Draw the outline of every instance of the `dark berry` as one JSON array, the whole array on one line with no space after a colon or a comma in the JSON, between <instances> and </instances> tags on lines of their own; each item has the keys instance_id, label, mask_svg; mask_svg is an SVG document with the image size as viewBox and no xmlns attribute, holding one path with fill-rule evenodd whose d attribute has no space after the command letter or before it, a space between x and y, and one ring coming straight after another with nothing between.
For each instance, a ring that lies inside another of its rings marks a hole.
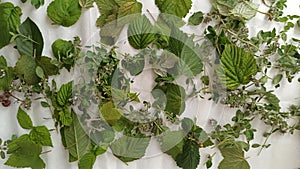
<instances>
[{"instance_id":1,"label":"dark berry","mask_svg":"<svg viewBox=\"0 0 300 169\"><path fill-rule=\"evenodd\" d=\"M6 93L5 91L3 95L7 98L9 98L11 95L11 93L6 91Z\"/></svg>"},{"instance_id":2,"label":"dark berry","mask_svg":"<svg viewBox=\"0 0 300 169\"><path fill-rule=\"evenodd\" d=\"M3 100L2 102L2 106L6 107L10 106L11 102L10 100Z\"/></svg>"}]
</instances>

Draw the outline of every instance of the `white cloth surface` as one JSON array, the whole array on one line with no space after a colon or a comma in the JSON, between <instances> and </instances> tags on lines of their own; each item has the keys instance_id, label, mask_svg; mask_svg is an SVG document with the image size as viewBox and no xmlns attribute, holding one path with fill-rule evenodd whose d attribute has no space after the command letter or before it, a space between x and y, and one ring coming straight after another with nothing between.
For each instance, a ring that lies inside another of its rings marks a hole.
<instances>
[{"instance_id":1,"label":"white cloth surface","mask_svg":"<svg viewBox=\"0 0 300 169\"><path fill-rule=\"evenodd\" d=\"M46 10L50 0L46 0L46 4L37 10L28 2L24 4L19 0L12 1L6 0L2 0L2 2L10 2L22 7L22 21L29 17L39 26L44 38L44 49L43 54L46 56L52 56L51 45L58 38L72 40L74 36L79 36L84 44L96 42L99 40L99 30L95 25L96 19L99 15L97 8L84 9L79 21L74 25L67 28L60 26L51 24L51 20L47 17ZM251 149L246 155L250 164L252 169L296 169L300 167L300 133L296 132L294 135L284 134L286 135L277 134L272 136L268 142L272 144L270 148L263 150L260 156L257 156L258 149ZM176 163L167 155L162 153L152 157L148 157L126 164L114 157L111 153L107 152L97 158L94 169L177 169ZM206 100L193 100L187 104L187 112L195 113L186 115L197 117L197 121L200 126L207 128L208 119L214 118L222 124L228 121L235 111L219 105L215 105L211 102ZM51 131L51 135L54 147L44 149L44 151L51 150L51 152L41 155L46 164L46 169L77 169L77 163L68 163L68 154L62 145L59 134L55 131ZM14 104L8 108L0 107L0 137L4 139L9 139L12 134L20 135L29 131L21 129L17 122L16 116L18 105ZM286 108L291 103L299 104L299 99L293 99L299 97L300 85L296 80L292 83L284 82L281 88L276 91L282 100L281 105ZM29 113L33 120L35 125L45 125L53 129L54 127L53 120L44 118L51 118L51 113L40 107L39 104L34 104ZM270 30L277 25L273 25L261 14L257 14L257 16L249 22L250 34L254 34L261 29ZM0 50L0 54L7 58L9 65L14 65L19 55L10 45ZM208 12L210 9L210 0L194 0L193 6L189 16L194 11L199 11ZM261 133L256 133L255 143L263 143L264 139L261 134L269 129L264 127L262 121L256 120L255 125ZM153 13L157 13L158 9L154 4L154 0L138 0L144 4L143 11L145 14L147 9ZM290 14L299 14L299 1L292 0L288 0L288 10L285 11ZM205 169L204 163L206 159L207 154L215 152L217 150L208 148L199 150L202 157L198 169ZM63 76L56 78L59 84L69 82L73 77L65 71L62 71ZM158 151L158 142L152 141L145 154L151 154L152 151ZM218 162L222 159L219 152L213 159L214 164L212 169L217 169ZM187 31L200 33L197 27L185 27ZM4 161L0 159L0 169L10 169L10 167L3 165ZM294 32L299 39L300 33L299 29ZM260 10L266 10L261 4ZM126 52L127 48L120 48ZM258 0L257 3L262 3Z\"/></svg>"}]
</instances>

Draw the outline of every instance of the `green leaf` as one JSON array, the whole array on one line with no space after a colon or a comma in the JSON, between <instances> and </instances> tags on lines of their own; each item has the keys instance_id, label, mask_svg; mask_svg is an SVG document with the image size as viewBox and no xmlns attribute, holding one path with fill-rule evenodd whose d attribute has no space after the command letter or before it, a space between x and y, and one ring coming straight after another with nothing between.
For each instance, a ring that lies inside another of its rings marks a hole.
<instances>
[{"instance_id":1,"label":"green leaf","mask_svg":"<svg viewBox=\"0 0 300 169\"><path fill-rule=\"evenodd\" d=\"M94 4L95 0L79 0L79 3L82 8L89 8L93 7L93 2Z\"/></svg>"},{"instance_id":2,"label":"green leaf","mask_svg":"<svg viewBox=\"0 0 300 169\"><path fill-rule=\"evenodd\" d=\"M86 153L80 160L78 163L78 165L79 169L93 169L93 166L95 162L96 158L96 156L92 153Z\"/></svg>"},{"instance_id":3,"label":"green leaf","mask_svg":"<svg viewBox=\"0 0 300 169\"><path fill-rule=\"evenodd\" d=\"M99 11L101 14L101 15L97 20L97 26L100 26L101 28L105 25L113 21L116 21L117 17L118 9L119 11L119 6L116 2L115 0L95 0L98 7Z\"/></svg>"},{"instance_id":4,"label":"green leaf","mask_svg":"<svg viewBox=\"0 0 300 169\"><path fill-rule=\"evenodd\" d=\"M67 41L62 39L58 39L54 42L53 42L52 46L50 47L52 47L52 51L55 57L59 60L61 60L61 58L67 58L70 54L74 52L74 47L72 42L71 41Z\"/></svg>"},{"instance_id":5,"label":"green leaf","mask_svg":"<svg viewBox=\"0 0 300 169\"><path fill-rule=\"evenodd\" d=\"M18 142L14 143L16 145L16 149L15 150L11 152L11 154L9 158L4 164L12 167L21 168L29 167L33 169L41 169L45 168L45 164L41 158L38 156L40 155L42 151L42 147L40 145L33 143L29 141L16 141Z\"/></svg>"},{"instance_id":6,"label":"green leaf","mask_svg":"<svg viewBox=\"0 0 300 169\"><path fill-rule=\"evenodd\" d=\"M280 109L280 104L279 106L280 101L278 97L274 94L270 92L267 92L264 99L270 104L268 105L264 108L271 110L279 111Z\"/></svg>"},{"instance_id":7,"label":"green leaf","mask_svg":"<svg viewBox=\"0 0 300 169\"><path fill-rule=\"evenodd\" d=\"M277 74L272 80L272 84L275 85L279 84L283 77L283 75L281 74Z\"/></svg>"},{"instance_id":8,"label":"green leaf","mask_svg":"<svg viewBox=\"0 0 300 169\"><path fill-rule=\"evenodd\" d=\"M21 8L17 7L13 7L15 6L11 3L9 2L5 2L0 4L0 28L1 32L0 37L0 49L9 44L12 37L11 33L9 32L16 33L21 23L20 18L20 17L22 13Z\"/></svg>"},{"instance_id":9,"label":"green leaf","mask_svg":"<svg viewBox=\"0 0 300 169\"><path fill-rule=\"evenodd\" d=\"M221 162L218 167L218 169L250 169L250 167L248 163L244 157L244 153L243 149L239 145L234 142L235 143L224 143L224 145L219 146L221 153L224 158Z\"/></svg>"},{"instance_id":10,"label":"green leaf","mask_svg":"<svg viewBox=\"0 0 300 169\"><path fill-rule=\"evenodd\" d=\"M186 96L184 88L178 85L174 84L166 84L163 86L157 86L153 89L152 94L154 98L155 98L157 103L161 105L161 107L164 107L164 110L173 114L174 115L178 115L182 114L185 109L185 98ZM165 106L163 105L160 104L165 104Z\"/></svg>"},{"instance_id":11,"label":"green leaf","mask_svg":"<svg viewBox=\"0 0 300 169\"><path fill-rule=\"evenodd\" d=\"M188 140L184 142L183 150L181 154L179 154L176 158L176 164L180 167L184 169L196 169L200 161L199 147L197 143L193 141L189 140Z\"/></svg>"},{"instance_id":12,"label":"green leaf","mask_svg":"<svg viewBox=\"0 0 300 169\"><path fill-rule=\"evenodd\" d=\"M36 75L36 71L35 71L37 66L35 61L33 57L25 55L20 57L16 64L15 69L16 74L21 78L23 78L26 83L30 85L32 85L37 84L40 80L40 78Z\"/></svg>"},{"instance_id":13,"label":"green leaf","mask_svg":"<svg viewBox=\"0 0 300 169\"><path fill-rule=\"evenodd\" d=\"M39 66L37 66L36 69L36 75L40 78L42 79L45 78L44 70Z\"/></svg>"},{"instance_id":14,"label":"green leaf","mask_svg":"<svg viewBox=\"0 0 300 169\"><path fill-rule=\"evenodd\" d=\"M33 127L29 134L30 139L36 143L37 144L39 144L43 146L53 146L52 143L52 142L51 138L50 133L46 126L36 126L38 127Z\"/></svg>"},{"instance_id":15,"label":"green leaf","mask_svg":"<svg viewBox=\"0 0 300 169\"><path fill-rule=\"evenodd\" d=\"M8 91L10 89L12 81L13 81L15 77L14 78L13 68L7 66L7 62L5 58L3 57L5 56L0 56L0 78L1 76L0 81L0 90Z\"/></svg>"},{"instance_id":16,"label":"green leaf","mask_svg":"<svg viewBox=\"0 0 300 169\"><path fill-rule=\"evenodd\" d=\"M158 7L161 13L165 13L173 15L175 15L181 18L186 16L186 15L189 11L192 5L192 1L190 0L155 0L155 3Z\"/></svg>"},{"instance_id":17,"label":"green leaf","mask_svg":"<svg viewBox=\"0 0 300 169\"><path fill-rule=\"evenodd\" d=\"M120 18L134 14L136 14L141 13L142 5L141 3L136 0L116 0L114 1L118 4L119 8L118 13L118 18ZM132 18L129 19L132 20Z\"/></svg>"},{"instance_id":18,"label":"green leaf","mask_svg":"<svg viewBox=\"0 0 300 169\"><path fill-rule=\"evenodd\" d=\"M244 19L249 20L255 16L257 12L257 10L259 6L259 4L257 4L250 2L243 1L239 3L233 8L234 9L230 12L235 16L240 17Z\"/></svg>"},{"instance_id":19,"label":"green leaf","mask_svg":"<svg viewBox=\"0 0 300 169\"><path fill-rule=\"evenodd\" d=\"M168 50L180 58L179 62L177 63L176 67L178 74L182 74L188 76L188 77L192 77L202 72L203 68L202 60L200 54L200 50L198 46L194 46L194 42L193 42L191 37L189 37L184 33L175 27L173 30L172 28L171 34L169 40L169 45L166 50Z\"/></svg>"},{"instance_id":20,"label":"green leaf","mask_svg":"<svg viewBox=\"0 0 300 169\"><path fill-rule=\"evenodd\" d=\"M29 115L23 110L19 107L17 115L18 122L23 129L32 129L33 125L32 121Z\"/></svg>"},{"instance_id":21,"label":"green leaf","mask_svg":"<svg viewBox=\"0 0 300 169\"><path fill-rule=\"evenodd\" d=\"M37 65L43 69L45 77L48 77L53 75L57 75L59 72L59 68L55 65L51 63L51 58L43 56L39 57L36 58Z\"/></svg>"},{"instance_id":22,"label":"green leaf","mask_svg":"<svg viewBox=\"0 0 300 169\"><path fill-rule=\"evenodd\" d=\"M241 84L245 84L249 83L253 75L254 76L257 72L257 66L256 61L252 53L244 51L244 49L233 45L226 45L221 57L221 65L217 70L217 74L222 83L226 84L227 89L234 90L238 88Z\"/></svg>"},{"instance_id":23,"label":"green leaf","mask_svg":"<svg viewBox=\"0 0 300 169\"><path fill-rule=\"evenodd\" d=\"M129 71L129 72L132 76L136 76L140 74L143 70L145 66L145 59L144 57L146 52L140 52L140 53L134 56L130 56L123 60L122 61L122 67Z\"/></svg>"},{"instance_id":24,"label":"green leaf","mask_svg":"<svg viewBox=\"0 0 300 169\"><path fill-rule=\"evenodd\" d=\"M189 18L188 22L190 25L194 25L195 26L200 24L203 20L203 12L199 11L197 12L196 12Z\"/></svg>"},{"instance_id":25,"label":"green leaf","mask_svg":"<svg viewBox=\"0 0 300 169\"><path fill-rule=\"evenodd\" d=\"M31 4L37 9L41 6L44 5L44 0L31 0Z\"/></svg>"},{"instance_id":26,"label":"green leaf","mask_svg":"<svg viewBox=\"0 0 300 169\"><path fill-rule=\"evenodd\" d=\"M238 1L234 0L217 0L216 2L221 5L231 8L232 8L237 5Z\"/></svg>"},{"instance_id":27,"label":"green leaf","mask_svg":"<svg viewBox=\"0 0 300 169\"><path fill-rule=\"evenodd\" d=\"M124 162L128 162L133 161L137 159L139 159L143 157L150 141L150 138L137 138L125 136L122 136L122 137L112 143L110 147L114 155Z\"/></svg>"},{"instance_id":28,"label":"green leaf","mask_svg":"<svg viewBox=\"0 0 300 169\"><path fill-rule=\"evenodd\" d=\"M17 36L17 38L15 39L18 51L19 51L20 55L25 55L34 57L37 56L41 56L42 54L44 44L43 37L39 29L35 23L29 18L27 18L20 26L19 30L21 35Z\"/></svg>"},{"instance_id":29,"label":"green leaf","mask_svg":"<svg viewBox=\"0 0 300 169\"><path fill-rule=\"evenodd\" d=\"M65 106L68 102L69 104L71 97L72 99L73 92L72 87L73 89L73 83L71 80L69 83L65 84L62 85L57 94L57 101L60 106Z\"/></svg>"},{"instance_id":30,"label":"green leaf","mask_svg":"<svg viewBox=\"0 0 300 169\"><path fill-rule=\"evenodd\" d=\"M182 153L183 145L184 145L183 138L185 137L185 133L182 131L165 131L163 135L161 141L162 139L161 148L162 152L164 152L169 155L170 155L175 161L178 154Z\"/></svg>"},{"instance_id":31,"label":"green leaf","mask_svg":"<svg viewBox=\"0 0 300 169\"><path fill-rule=\"evenodd\" d=\"M68 27L76 23L79 18L80 18L81 12L81 7L79 3L79 0L54 0L54 1L50 3L47 9L47 14L50 19L55 23L61 25L65 27Z\"/></svg>"},{"instance_id":32,"label":"green leaf","mask_svg":"<svg viewBox=\"0 0 300 169\"><path fill-rule=\"evenodd\" d=\"M73 121L70 127L66 127L64 132L65 136L65 139L67 147L71 156L80 161L85 154L86 154L89 147L90 141L88 136L84 129L83 129L77 116L73 111L72 114Z\"/></svg>"},{"instance_id":33,"label":"green leaf","mask_svg":"<svg viewBox=\"0 0 300 169\"><path fill-rule=\"evenodd\" d=\"M118 120L122 117L122 115L119 111L119 110L115 108L113 103L112 102L109 102L105 103L105 104L101 106L100 111L100 112L102 116L105 120L105 121L111 125L114 125L117 121Z\"/></svg>"},{"instance_id":34,"label":"green leaf","mask_svg":"<svg viewBox=\"0 0 300 169\"><path fill-rule=\"evenodd\" d=\"M155 34L153 32L153 26L145 15L141 15L130 24L129 23L128 32L128 40L130 44L130 45L136 49L143 49L147 47L155 38Z\"/></svg>"}]
</instances>

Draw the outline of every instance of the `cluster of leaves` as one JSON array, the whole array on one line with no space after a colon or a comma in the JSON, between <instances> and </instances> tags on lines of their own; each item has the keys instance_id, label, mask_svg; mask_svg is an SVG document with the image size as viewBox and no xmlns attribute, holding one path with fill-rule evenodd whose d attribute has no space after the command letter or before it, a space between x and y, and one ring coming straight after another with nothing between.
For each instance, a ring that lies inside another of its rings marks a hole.
<instances>
[{"instance_id":1,"label":"cluster of leaves","mask_svg":"<svg viewBox=\"0 0 300 169\"><path fill-rule=\"evenodd\" d=\"M216 145L224 158L218 166L219 169L250 169L244 153L251 148L266 148L270 146L266 141L274 132L291 133L300 129L299 124L289 120L299 118L300 107L292 104L286 112L281 110L279 99L272 90L265 87L270 83L276 88L280 87L280 81L286 77L290 83L299 71L300 56L298 51L299 39L289 37L288 33L300 23L298 15L284 15L283 10L286 6L286 0L273 0L268 4L264 2L269 8L269 12L262 12L258 10L259 5L249 0L217 0L212 3L212 11L206 14L198 10L188 19L188 25L206 24L205 39L201 46L193 40L194 36L190 36L178 29L185 24L182 20L188 13L192 6L192 0L154 0L161 13L156 20L150 21L146 15L141 14L142 4L135 0L53 0L47 8L47 15L56 24L66 27L74 25L81 16L82 8L90 8L96 5L101 14L96 23L100 28L101 41L105 44L113 45L119 39L119 35L125 26L128 25L127 35L129 44L138 52L134 56L119 53L114 46L110 49L102 47L91 46L87 52L81 52L80 39L76 36L73 41L58 39L51 45L54 58L43 56L44 40L38 26L29 18L21 23L22 10L9 2L0 3L1 32L0 49L12 43L18 51L20 55L15 66L9 66L4 56L0 56L0 90L5 91L1 103L14 99L26 108L30 109L34 94L40 94L41 106L50 110L57 130L61 135L62 143L69 153L69 162L78 161L79 169L92 169L97 156L110 149L115 156L125 163L143 158L152 136L160 143L161 150L173 158L178 166L184 169L196 169L200 161L200 153L199 149ZM9 155L6 165L17 167L46 168L41 156L43 146L52 146L49 130L44 126L34 126L28 114L20 107L16 118L22 128L30 131L26 134L0 144L0 154L2 158ZM209 93L212 99L230 107L238 109L229 124L214 124L214 130L207 134L195 121L181 116L185 110L187 100L195 96ZM146 64L155 75L155 84L151 92L154 102L144 101L141 109L133 105L142 104L137 93L131 93L130 86L143 71ZM254 17L258 12L266 15L268 19L283 25L283 30L259 31L256 37L249 37L246 22ZM58 89L55 80L49 83L49 77L60 73L63 68L70 72L76 64L89 70L81 70L83 83L76 84L72 81L63 85ZM267 138L263 144L254 143L256 130L252 125L252 120L259 118L271 129L263 135ZM208 42L216 49L216 57L212 63L208 58ZM211 80L204 70L204 63L217 68ZM30 0L35 9L44 4L44 0ZM199 76L205 87L199 89L193 83ZM286 74L280 73L271 78L269 74L271 69L276 69ZM206 168L212 168L212 154L206 162ZM24 93L24 100L13 95L17 92ZM186 79L186 84L179 84L178 79ZM89 111L96 104L96 112ZM189 91L191 84L193 89Z\"/></svg>"}]
</instances>

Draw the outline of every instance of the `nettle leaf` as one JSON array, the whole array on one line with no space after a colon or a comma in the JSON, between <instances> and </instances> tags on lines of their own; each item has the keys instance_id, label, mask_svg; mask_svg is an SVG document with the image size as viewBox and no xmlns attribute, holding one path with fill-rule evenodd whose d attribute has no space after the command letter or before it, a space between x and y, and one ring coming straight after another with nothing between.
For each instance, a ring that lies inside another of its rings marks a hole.
<instances>
[{"instance_id":1,"label":"nettle leaf","mask_svg":"<svg viewBox=\"0 0 300 169\"><path fill-rule=\"evenodd\" d=\"M70 54L74 52L74 47L72 41L68 41L61 39L57 39L54 43L53 41L52 47L51 45L52 51L53 53L56 58L57 59L61 60L61 58L65 58L69 56Z\"/></svg>"},{"instance_id":2,"label":"nettle leaf","mask_svg":"<svg viewBox=\"0 0 300 169\"><path fill-rule=\"evenodd\" d=\"M68 99L71 99L73 94L73 89L72 91L73 86L73 82L72 81L66 84L63 84L59 90L57 94L57 101L60 106L64 106L71 101Z\"/></svg>"},{"instance_id":3,"label":"nettle leaf","mask_svg":"<svg viewBox=\"0 0 300 169\"><path fill-rule=\"evenodd\" d=\"M122 137L113 142L110 147L114 155L124 162L130 162L143 157L150 141L150 138L137 138L125 136L122 136Z\"/></svg>"},{"instance_id":4,"label":"nettle leaf","mask_svg":"<svg viewBox=\"0 0 300 169\"><path fill-rule=\"evenodd\" d=\"M89 147L90 141L88 136L84 129L83 129L77 116L73 111L72 114L73 121L70 127L65 127L64 133L65 137L65 141L68 151L69 149L70 158L73 158L80 161L85 154L86 154ZM69 160L72 161L74 160Z\"/></svg>"},{"instance_id":5,"label":"nettle leaf","mask_svg":"<svg viewBox=\"0 0 300 169\"><path fill-rule=\"evenodd\" d=\"M20 54L21 55L25 55L34 57L36 56L40 56L42 55L43 47L44 44L43 37L39 29L35 23L29 18L28 18L20 25L19 30L21 35L17 36L16 40L15 38L17 48Z\"/></svg>"},{"instance_id":6,"label":"nettle leaf","mask_svg":"<svg viewBox=\"0 0 300 169\"><path fill-rule=\"evenodd\" d=\"M30 85L32 85L37 84L40 80L40 79L36 74L36 69L37 65L34 58L31 56L24 55L20 57L16 64L15 69L16 74L21 78L23 78L26 83Z\"/></svg>"},{"instance_id":7,"label":"nettle leaf","mask_svg":"<svg viewBox=\"0 0 300 169\"><path fill-rule=\"evenodd\" d=\"M232 90L234 90L238 88L241 84L245 84L249 83L253 75L254 76L257 72L257 64L255 59L252 53L248 52L247 52L242 48L232 45L226 45L221 57L221 65L217 70L217 74L222 83L226 84L227 89Z\"/></svg>"},{"instance_id":8,"label":"nettle leaf","mask_svg":"<svg viewBox=\"0 0 300 169\"><path fill-rule=\"evenodd\" d=\"M0 56L0 78L1 76L0 81L0 90L2 90L6 91L10 89L11 84L14 79L14 75L13 68L7 66L7 62L4 56Z\"/></svg>"},{"instance_id":9,"label":"nettle leaf","mask_svg":"<svg viewBox=\"0 0 300 169\"><path fill-rule=\"evenodd\" d=\"M70 126L72 124L73 120L71 111L67 108L64 108L62 112L61 110L59 113L59 119L62 124L66 126Z\"/></svg>"},{"instance_id":10,"label":"nettle leaf","mask_svg":"<svg viewBox=\"0 0 300 169\"><path fill-rule=\"evenodd\" d=\"M53 146L52 143L52 142L51 138L50 133L46 126L36 126L38 127L33 127L29 134L30 139L37 144L39 144L43 146Z\"/></svg>"},{"instance_id":11,"label":"nettle leaf","mask_svg":"<svg viewBox=\"0 0 300 169\"><path fill-rule=\"evenodd\" d=\"M17 7L15 7L12 3L8 2L5 2L0 4L0 28L1 32L0 37L0 49L9 44L12 37L12 36L10 33L10 32L17 33L17 31L21 22L20 19L20 17L22 13L21 8Z\"/></svg>"},{"instance_id":12,"label":"nettle leaf","mask_svg":"<svg viewBox=\"0 0 300 169\"><path fill-rule=\"evenodd\" d=\"M257 12L257 10L259 6L260 5L252 2L241 1L243 2L239 2L231 11L231 13L235 16L240 17L244 19L249 20L255 16Z\"/></svg>"},{"instance_id":13,"label":"nettle leaf","mask_svg":"<svg viewBox=\"0 0 300 169\"><path fill-rule=\"evenodd\" d=\"M155 34L153 32L153 26L145 15L141 15L130 24L129 25L127 35L128 33L128 40L131 46L135 48L136 49L141 49L145 48L151 43L152 43L155 38Z\"/></svg>"},{"instance_id":14,"label":"nettle leaf","mask_svg":"<svg viewBox=\"0 0 300 169\"><path fill-rule=\"evenodd\" d=\"M224 158L221 162L218 167L218 169L250 169L250 165L249 165L244 156L244 152L242 148L242 147L235 143L224 143L226 144L219 147L221 153Z\"/></svg>"},{"instance_id":15,"label":"nettle leaf","mask_svg":"<svg viewBox=\"0 0 300 169\"><path fill-rule=\"evenodd\" d=\"M191 37L189 37L184 33L178 29L172 29L171 34L169 40L169 45L166 49L173 53L180 58L180 59L176 66L176 72L178 72L189 77L192 77L202 72L203 68L203 64L201 58L199 50L200 50L198 46L194 46L194 42L192 41Z\"/></svg>"},{"instance_id":16,"label":"nettle leaf","mask_svg":"<svg viewBox=\"0 0 300 169\"><path fill-rule=\"evenodd\" d=\"M79 0L54 0L54 1L50 3L47 9L47 14L50 19L55 23L61 25L65 27L68 27L76 23L80 17L81 13L81 7L79 3Z\"/></svg>"},{"instance_id":17,"label":"nettle leaf","mask_svg":"<svg viewBox=\"0 0 300 169\"><path fill-rule=\"evenodd\" d=\"M78 168L81 169L93 169L93 166L96 160L96 156L92 153L88 153L86 154L82 157L78 163Z\"/></svg>"},{"instance_id":18,"label":"nettle leaf","mask_svg":"<svg viewBox=\"0 0 300 169\"><path fill-rule=\"evenodd\" d=\"M30 141L25 139L20 139L16 140L9 144L14 144L13 149L9 148L9 154L11 154L7 161L4 164L12 167L21 168L29 167L33 169L41 169L45 168L45 164L41 158L38 156L40 155L42 151L42 147L41 146Z\"/></svg>"},{"instance_id":19,"label":"nettle leaf","mask_svg":"<svg viewBox=\"0 0 300 169\"><path fill-rule=\"evenodd\" d=\"M162 86L157 86L152 90L152 94L153 96L156 100L155 102L162 108L166 111L172 113L174 116L182 114L185 109L185 98L186 96L184 88L178 85L169 83Z\"/></svg>"},{"instance_id":20,"label":"nettle leaf","mask_svg":"<svg viewBox=\"0 0 300 169\"><path fill-rule=\"evenodd\" d=\"M111 22L116 20L117 18L117 14L119 7L115 0L95 0L99 10L101 14L99 18L97 20L97 26L101 27L101 28L105 25Z\"/></svg>"},{"instance_id":21,"label":"nettle leaf","mask_svg":"<svg viewBox=\"0 0 300 169\"><path fill-rule=\"evenodd\" d=\"M93 7L93 2L94 4L95 0L79 0L79 3L81 7L85 8L89 8Z\"/></svg>"},{"instance_id":22,"label":"nettle leaf","mask_svg":"<svg viewBox=\"0 0 300 169\"><path fill-rule=\"evenodd\" d=\"M192 5L192 1L190 0L155 0L155 3L158 7L162 14L163 13L167 13L173 15L175 15L181 18L186 16L186 15L189 11Z\"/></svg>"},{"instance_id":23,"label":"nettle leaf","mask_svg":"<svg viewBox=\"0 0 300 169\"><path fill-rule=\"evenodd\" d=\"M17 115L17 118L18 122L23 129L31 129L33 128L33 124L31 119L29 115L23 110L19 107Z\"/></svg>"},{"instance_id":24,"label":"nettle leaf","mask_svg":"<svg viewBox=\"0 0 300 169\"><path fill-rule=\"evenodd\" d=\"M199 148L198 144L195 142L190 140L186 140L184 143L183 149L181 154L179 154L176 158L176 164L184 169L196 169L200 161L200 157Z\"/></svg>"}]
</instances>

